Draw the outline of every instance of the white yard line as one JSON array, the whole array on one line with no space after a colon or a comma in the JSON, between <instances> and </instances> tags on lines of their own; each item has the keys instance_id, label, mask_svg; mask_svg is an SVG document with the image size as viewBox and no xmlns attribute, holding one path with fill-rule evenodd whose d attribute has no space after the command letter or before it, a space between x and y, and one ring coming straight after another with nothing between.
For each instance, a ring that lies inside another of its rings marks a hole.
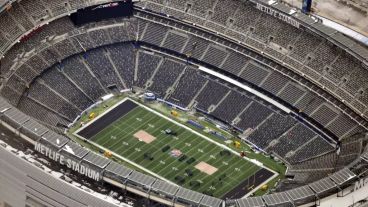
<instances>
[{"instance_id":1,"label":"white yard line","mask_svg":"<svg viewBox=\"0 0 368 207\"><path fill-rule=\"evenodd\" d=\"M133 116L127 119L126 117L129 113L128 111L128 114L126 114L113 122L110 124L115 128L116 128L115 123L120 122L125 116L125 120L130 120L136 118ZM100 136L100 133L104 132L104 130L109 126L107 126L96 134L91 137L90 140L93 141L94 141L94 140L97 136L99 140L100 139L99 134ZM111 131L107 133L107 135L111 135L111 134L115 133L115 129L111 130ZM101 145L105 146L105 144L109 141L110 141L112 140L108 140L108 141L102 144ZM130 111L130 112L134 110L134 109ZM102 137L104 138L107 136ZM97 140L96 141L97 143Z\"/></svg>"},{"instance_id":2,"label":"white yard line","mask_svg":"<svg viewBox=\"0 0 368 207\"><path fill-rule=\"evenodd\" d=\"M77 133L85 128L100 118L104 115L112 110L127 100L129 100L135 103L145 109L171 122L189 131L218 146L231 152L237 156L239 156L239 153L225 145L217 142L188 127L150 108L136 101L131 99L128 97L126 97L112 107L101 114L95 119L74 132L74 136L75 135L80 138L84 139L86 139L77 134ZM248 197L249 195L257 190L265 184L266 184L273 179L279 175L280 174L276 172L263 165L260 165L258 161L244 157L242 158L258 166L268 170L272 172L273 176L268 179L261 184L259 185L243 197ZM112 153L113 155L127 162L132 165L153 175L154 176L163 180L177 186L178 185L149 170L135 163L130 160L119 155L113 152ZM90 143L106 151L110 151L110 150L88 140L86 140Z\"/></svg>"},{"instance_id":3,"label":"white yard line","mask_svg":"<svg viewBox=\"0 0 368 207\"><path fill-rule=\"evenodd\" d=\"M122 132L122 133L124 136L132 132L137 130L137 129L130 126L125 126L126 128L124 129L128 128L133 130L128 132L127 132L124 130L120 130L122 129L114 125L114 123L111 125L115 128L111 131L113 132L117 131L116 130L120 132ZM121 139L117 139L114 143L113 141L113 144L112 144L106 147L108 147L108 148L112 147L118 143L121 142ZM134 116L128 119L128 120L137 118ZM143 115L144 118L147 115ZM105 144L101 144L104 145L108 142L103 143ZM116 148L115 151L118 151ZM111 141L110 139L109 141Z\"/></svg>"},{"instance_id":4,"label":"white yard line","mask_svg":"<svg viewBox=\"0 0 368 207\"><path fill-rule=\"evenodd\" d=\"M100 145L93 142L90 142L88 139L87 142L99 148L110 152L115 156L122 160L123 160L128 163L150 174L160 179L176 186L178 185L169 180L147 169L126 158L121 156L118 154ZM82 138L81 136L77 135L78 137Z\"/></svg>"},{"instance_id":5,"label":"white yard line","mask_svg":"<svg viewBox=\"0 0 368 207\"><path fill-rule=\"evenodd\" d=\"M255 188L251 191L249 192L244 196L241 198L246 198L250 196L251 194L255 192L259 189L264 185L271 181L273 179L277 177L278 175L279 174L274 174L274 175L270 177L270 178L266 180L262 183L260 184ZM270 185L269 187L271 187Z\"/></svg>"},{"instance_id":6,"label":"white yard line","mask_svg":"<svg viewBox=\"0 0 368 207\"><path fill-rule=\"evenodd\" d=\"M138 102L129 98L126 98L137 104L151 112L156 114L161 117L177 125L186 129L199 136L216 145L228 150L234 154L238 156L239 156L239 153L223 144L221 144L211 139L192 129L180 123L175 121L164 115ZM256 165L266 169L272 172L277 175L278 175L278 173L270 169L265 166L261 165L258 164L260 163L256 161L248 158L246 157L244 157L242 158Z\"/></svg>"},{"instance_id":7,"label":"white yard line","mask_svg":"<svg viewBox=\"0 0 368 207\"><path fill-rule=\"evenodd\" d=\"M159 171L159 172L164 171L168 168L171 167L172 167L173 164L174 166L174 167L185 166L185 162L187 161L183 161L182 163L178 164L177 163L175 160L174 162L172 162L168 164ZM196 157L196 161L198 161L198 160L205 155L202 154L198 157ZM193 148L189 150L185 153L188 154L193 150L196 150L196 148ZM201 144L203 141L203 140L199 143ZM182 143L184 142L179 142ZM213 150L212 148L211 150ZM191 157L193 157L192 155ZM167 160L166 158L165 160ZM174 165L175 163L176 165Z\"/></svg>"}]
</instances>

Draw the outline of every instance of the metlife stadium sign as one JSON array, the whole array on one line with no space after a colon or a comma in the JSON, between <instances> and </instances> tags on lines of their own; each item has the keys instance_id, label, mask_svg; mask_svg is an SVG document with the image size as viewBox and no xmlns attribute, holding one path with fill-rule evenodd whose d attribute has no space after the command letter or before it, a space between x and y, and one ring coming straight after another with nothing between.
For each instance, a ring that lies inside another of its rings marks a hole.
<instances>
[{"instance_id":1,"label":"metlife stadium sign","mask_svg":"<svg viewBox=\"0 0 368 207\"><path fill-rule=\"evenodd\" d=\"M257 3L256 8L261 11L273 16L293 26L298 28L300 27L300 23L296 20L291 17L276 10L269 7L263 5L259 3Z\"/></svg>"},{"instance_id":2,"label":"metlife stadium sign","mask_svg":"<svg viewBox=\"0 0 368 207\"><path fill-rule=\"evenodd\" d=\"M100 173L99 172L92 169L91 168L64 156L58 152L54 151L50 148L40 143L36 143L34 149L38 152L44 155L54 161L66 166L74 171L75 171L90 178L95 180L98 181L101 179Z\"/></svg>"},{"instance_id":3,"label":"metlife stadium sign","mask_svg":"<svg viewBox=\"0 0 368 207\"><path fill-rule=\"evenodd\" d=\"M363 178L355 182L353 190L353 192L359 190L359 189L365 187L363 186L368 186L368 176L367 178Z\"/></svg>"}]
</instances>

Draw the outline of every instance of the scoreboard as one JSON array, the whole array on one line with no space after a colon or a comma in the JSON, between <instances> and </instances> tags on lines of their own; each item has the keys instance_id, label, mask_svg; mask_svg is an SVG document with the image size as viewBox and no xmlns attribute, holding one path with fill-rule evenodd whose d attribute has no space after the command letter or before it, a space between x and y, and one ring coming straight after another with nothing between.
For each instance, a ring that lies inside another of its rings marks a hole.
<instances>
[{"instance_id":1,"label":"scoreboard","mask_svg":"<svg viewBox=\"0 0 368 207\"><path fill-rule=\"evenodd\" d=\"M77 12L73 13L70 17L73 23L78 26L88 23L93 22L101 21L107 19L128 16L132 16L133 14L133 5L132 0L124 0L122 1L112 2L104 4L96 5L77 10Z\"/></svg>"}]
</instances>

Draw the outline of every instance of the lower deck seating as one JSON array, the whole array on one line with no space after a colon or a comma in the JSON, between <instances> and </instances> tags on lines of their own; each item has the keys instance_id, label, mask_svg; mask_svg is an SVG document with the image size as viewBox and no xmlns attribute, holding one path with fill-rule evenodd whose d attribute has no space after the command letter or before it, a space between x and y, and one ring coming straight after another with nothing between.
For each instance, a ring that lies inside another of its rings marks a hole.
<instances>
[{"instance_id":1,"label":"lower deck seating","mask_svg":"<svg viewBox=\"0 0 368 207\"><path fill-rule=\"evenodd\" d=\"M53 92L46 86L38 82L35 82L30 88L28 92L28 95L39 102L44 104L50 108L51 108L62 114L66 117L71 121L72 120L79 115L81 111L74 106L72 104Z\"/></svg>"},{"instance_id":2,"label":"lower deck seating","mask_svg":"<svg viewBox=\"0 0 368 207\"><path fill-rule=\"evenodd\" d=\"M147 89L153 91L156 95L162 98L164 98L167 90L174 84L176 80L183 71L185 67L185 65L181 63L167 59L161 64L161 65L156 74L155 75L152 80L152 85Z\"/></svg>"},{"instance_id":3,"label":"lower deck seating","mask_svg":"<svg viewBox=\"0 0 368 207\"><path fill-rule=\"evenodd\" d=\"M334 146L333 148L327 141L325 141L322 137L318 136L309 142L300 149L291 157L287 158L287 160L291 163L295 163L299 162L304 161L311 158L323 155L334 150Z\"/></svg>"},{"instance_id":4,"label":"lower deck seating","mask_svg":"<svg viewBox=\"0 0 368 207\"><path fill-rule=\"evenodd\" d=\"M272 113L272 110L265 106L256 102L252 102L252 104L239 116L240 120L236 125L239 128L243 130L248 130L246 129L251 128L253 129L257 127L262 122Z\"/></svg>"},{"instance_id":5,"label":"lower deck seating","mask_svg":"<svg viewBox=\"0 0 368 207\"><path fill-rule=\"evenodd\" d=\"M193 99L195 95L196 95L206 82L205 78L198 73L197 69L190 66L188 66L184 74L180 79L177 85L174 90L175 90L171 95L169 98L169 101L173 102L183 107L187 107Z\"/></svg>"},{"instance_id":6,"label":"lower deck seating","mask_svg":"<svg viewBox=\"0 0 368 207\"><path fill-rule=\"evenodd\" d=\"M138 54L137 80L134 81L134 85L139 87L144 88L146 87L146 83L152 76L154 72L159 65L159 64L162 60L162 58L153 54L146 52L141 52L141 50Z\"/></svg>"},{"instance_id":7,"label":"lower deck seating","mask_svg":"<svg viewBox=\"0 0 368 207\"><path fill-rule=\"evenodd\" d=\"M277 138L288 130L293 126L296 124L296 120L286 115L282 115L277 113L275 113L270 117L260 126L256 129L255 128L254 132L246 139L257 146L262 149L265 149L271 141Z\"/></svg>"},{"instance_id":8,"label":"lower deck seating","mask_svg":"<svg viewBox=\"0 0 368 207\"><path fill-rule=\"evenodd\" d=\"M233 120L244 110L246 106L252 102L252 100L247 96L243 94L241 94L235 91L232 91L220 104L211 114L214 116L219 118L228 123L232 123Z\"/></svg>"},{"instance_id":9,"label":"lower deck seating","mask_svg":"<svg viewBox=\"0 0 368 207\"><path fill-rule=\"evenodd\" d=\"M221 84L216 82L217 81L209 81L202 91L200 93L196 98L197 104L197 108L206 112L209 110L210 106L214 106L218 104L221 100L229 91L229 89Z\"/></svg>"},{"instance_id":10,"label":"lower deck seating","mask_svg":"<svg viewBox=\"0 0 368 207\"><path fill-rule=\"evenodd\" d=\"M20 101L18 107L20 110L27 114L44 123L57 127L63 125L63 126L67 126L69 122L60 116L60 114L57 114L51 111L38 103L32 99L31 99L27 97L23 97Z\"/></svg>"}]
</instances>

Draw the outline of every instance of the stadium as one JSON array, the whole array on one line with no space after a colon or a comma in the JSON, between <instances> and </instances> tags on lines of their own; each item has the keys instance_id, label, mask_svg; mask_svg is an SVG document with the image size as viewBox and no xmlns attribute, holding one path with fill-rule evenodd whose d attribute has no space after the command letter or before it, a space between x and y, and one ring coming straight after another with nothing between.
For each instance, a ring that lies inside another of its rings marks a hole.
<instances>
[{"instance_id":1,"label":"stadium","mask_svg":"<svg viewBox=\"0 0 368 207\"><path fill-rule=\"evenodd\" d=\"M119 0L21 0L0 2L0 207L87 206L158 206L261 207L324 206L329 207L368 206L368 43L338 27L326 24L326 20L312 13L312 0L304 0L301 8L292 7L284 2L271 0Z\"/></svg>"}]
</instances>

